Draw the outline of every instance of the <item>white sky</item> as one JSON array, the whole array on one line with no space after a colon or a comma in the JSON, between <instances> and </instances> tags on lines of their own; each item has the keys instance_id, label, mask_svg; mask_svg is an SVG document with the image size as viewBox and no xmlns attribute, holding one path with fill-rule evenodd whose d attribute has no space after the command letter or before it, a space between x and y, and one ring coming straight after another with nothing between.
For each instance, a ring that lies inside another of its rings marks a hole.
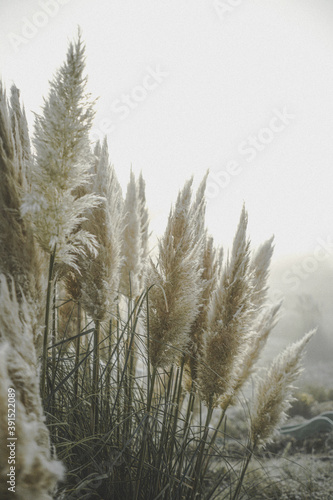
<instances>
[{"instance_id":1,"label":"white sky","mask_svg":"<svg viewBox=\"0 0 333 500\"><path fill-rule=\"evenodd\" d=\"M103 134L103 119L113 123L115 129L108 133L110 156L122 184L125 189L131 163L136 174L142 169L147 186L147 198L152 218L151 224L156 233L163 233L170 205L185 181L194 173L196 186L208 168L222 179L233 161L235 175L229 175L229 183L221 187L210 177L210 193L216 195L208 201L207 226L217 242L227 247L231 243L244 201L249 212L249 233L255 246L275 233L277 256L299 252L313 252L319 238L326 240L333 237L333 2L329 0L220 0L219 16L213 0L0 0L0 72L7 89L14 82L19 88L28 113L29 124L33 123L32 111L39 112L42 99L48 93L48 82L65 57L68 42L76 33L77 25L81 26L87 46L87 71L89 75L89 89L98 99L94 133ZM154 81L145 77L158 66L162 72L161 82L144 94L137 86ZM272 119L276 113L285 109L292 117L287 125ZM134 93L129 108L111 107L114 102ZM250 136L259 137L259 151L245 149ZM223 6L229 6L230 12L223 13ZM273 132L259 130L270 126ZM45 10L52 9L53 15L45 14Z\"/></svg>"}]
</instances>

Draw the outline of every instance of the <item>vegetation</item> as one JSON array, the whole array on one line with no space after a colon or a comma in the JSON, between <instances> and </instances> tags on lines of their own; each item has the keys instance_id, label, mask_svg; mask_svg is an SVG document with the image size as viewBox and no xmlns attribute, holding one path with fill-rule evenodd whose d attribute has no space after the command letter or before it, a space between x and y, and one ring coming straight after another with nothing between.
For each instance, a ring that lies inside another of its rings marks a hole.
<instances>
[{"instance_id":1,"label":"vegetation","mask_svg":"<svg viewBox=\"0 0 333 500\"><path fill-rule=\"evenodd\" d=\"M166 230L159 242L157 255L149 255L149 221L144 180L131 173L125 199L109 159L107 142L97 143L92 151L88 136L94 115L92 98L85 93L84 48L80 36L69 47L66 61L54 77L41 114L36 116L32 155L26 121L14 86L10 105L2 88L0 95L0 150L2 183L0 187L1 281L0 297L1 439L6 440L7 424L6 389L15 388L17 400L16 434L18 439L16 477L18 498L51 499L187 499L239 498L250 493L251 466L284 421L292 396L293 383L299 375L304 351L313 331L284 350L257 381L252 402L245 401L248 424L239 437L243 442L233 451L227 427L227 414L238 401L244 401L242 389L253 373L257 360L277 319L280 305L267 303L267 281L273 249L272 237L254 252L247 236L247 212L243 207L230 254L223 263L223 251L215 246L205 227L205 176L194 196L190 179L185 185L170 212ZM5 448L0 454L2 499L8 496L6 480L7 457Z\"/></svg>"}]
</instances>

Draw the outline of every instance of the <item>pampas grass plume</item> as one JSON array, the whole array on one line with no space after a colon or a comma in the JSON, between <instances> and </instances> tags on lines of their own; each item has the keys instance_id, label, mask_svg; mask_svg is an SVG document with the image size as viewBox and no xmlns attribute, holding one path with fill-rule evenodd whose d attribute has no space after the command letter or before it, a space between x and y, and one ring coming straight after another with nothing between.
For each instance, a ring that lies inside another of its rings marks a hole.
<instances>
[{"instance_id":1,"label":"pampas grass plume","mask_svg":"<svg viewBox=\"0 0 333 500\"><path fill-rule=\"evenodd\" d=\"M77 278L81 289L81 298L84 308L94 320L102 321L114 308L115 299L118 293L122 260L121 251L123 216L120 209L121 205L121 190L113 167L110 163L107 142L105 138L97 161L96 172L93 178L92 190L104 201L99 205L91 210L88 220L83 223L83 228L97 240L99 248L98 255L91 254L79 260L81 273Z\"/></svg>"},{"instance_id":2,"label":"pampas grass plume","mask_svg":"<svg viewBox=\"0 0 333 500\"><path fill-rule=\"evenodd\" d=\"M247 219L247 214L243 206L238 228L234 239L231 257L227 262L216 290L213 296L209 312L207 330L205 334L205 341L201 363L199 369L199 384L203 400L210 406L218 406L220 399L233 385L236 364L241 356L249 334L249 322L252 314L251 293L251 282L248 270L250 257L249 242L246 237Z\"/></svg>"},{"instance_id":3,"label":"pampas grass plume","mask_svg":"<svg viewBox=\"0 0 333 500\"><path fill-rule=\"evenodd\" d=\"M301 364L304 353L304 349L314 334L316 330L312 330L300 340L292 344L276 357L271 366L266 372L265 376L258 381L255 394L251 419L251 441L253 449L257 447L262 447L270 441L278 427L282 425L286 418L286 412L290 406L292 399L293 384L300 374L302 370Z\"/></svg>"},{"instance_id":4,"label":"pampas grass plume","mask_svg":"<svg viewBox=\"0 0 333 500\"><path fill-rule=\"evenodd\" d=\"M41 311L41 297L43 285L43 272L40 252L35 242L31 225L28 220L23 220L20 213L20 207L22 203L23 189L27 189L28 185L27 176L27 171L31 164L30 147L26 119L20 107L18 89L12 85L11 107L7 101L5 92L0 82L0 173L1 177L0 190L0 272L14 279L17 296L20 302L22 291L31 310L34 334L37 342L37 334Z\"/></svg>"},{"instance_id":5,"label":"pampas grass plume","mask_svg":"<svg viewBox=\"0 0 333 500\"><path fill-rule=\"evenodd\" d=\"M22 213L33 225L36 238L43 250L50 255L55 252L55 262L77 268L76 260L78 255L84 255L87 251L96 253L97 243L94 237L79 227L85 219L85 213L99 204L101 200L94 194L90 193L78 198L75 193L83 185L89 181L90 156L89 133L94 113L93 104L85 93L86 79L83 75L84 67L84 47L79 36L77 41L69 46L66 61L58 71L51 84L48 98L44 103L42 115L36 115L35 126L34 144L36 151L36 159L32 167L31 174L32 187L30 192L26 193L22 206Z\"/></svg>"},{"instance_id":6,"label":"pampas grass plume","mask_svg":"<svg viewBox=\"0 0 333 500\"><path fill-rule=\"evenodd\" d=\"M1 476L0 487L1 498L7 498L8 449L3 443L7 443L8 431L7 412L8 402L8 388L14 388L16 397L16 427L15 431L17 439L16 456L16 497L20 500L51 500L53 491L58 481L63 478L64 469L61 463L51 457L49 435L45 425L39 390L39 383L37 373L37 362L28 307L24 300L19 306L12 281L10 289L3 274L0 278L0 416L0 440L3 444L0 451L0 472Z\"/></svg>"},{"instance_id":7,"label":"pampas grass plume","mask_svg":"<svg viewBox=\"0 0 333 500\"><path fill-rule=\"evenodd\" d=\"M196 221L191 215L191 193L192 179L185 183L184 187L179 194L175 205L170 212L166 230L159 244L159 255L157 264L151 262L148 272L147 285L152 287L149 293L150 356L154 366L168 366L178 359L182 350L186 349L190 339L189 335L191 327L199 311L199 302L201 290L200 275L198 271L200 267L200 258L202 251L203 235L196 239Z\"/></svg>"},{"instance_id":8,"label":"pampas grass plume","mask_svg":"<svg viewBox=\"0 0 333 500\"><path fill-rule=\"evenodd\" d=\"M122 252L124 258L121 273L121 282L122 290L124 294L133 298L139 294L140 282L140 278L143 264L142 259L143 255L141 238L143 238L141 223L141 215L142 201L139 197L139 191L133 171L131 170L129 182L127 188L123 211L123 216L124 222Z\"/></svg>"},{"instance_id":9,"label":"pampas grass plume","mask_svg":"<svg viewBox=\"0 0 333 500\"><path fill-rule=\"evenodd\" d=\"M278 320L278 316L282 303L281 302L270 307L266 308L259 318L256 322L247 342L247 346L239 360L235 368L234 381L233 385L229 393L225 394L222 398L221 403L221 408L226 410L229 405L237 404L237 397L242 388L254 371L256 363L258 360L262 351L266 344L268 337Z\"/></svg>"}]
</instances>

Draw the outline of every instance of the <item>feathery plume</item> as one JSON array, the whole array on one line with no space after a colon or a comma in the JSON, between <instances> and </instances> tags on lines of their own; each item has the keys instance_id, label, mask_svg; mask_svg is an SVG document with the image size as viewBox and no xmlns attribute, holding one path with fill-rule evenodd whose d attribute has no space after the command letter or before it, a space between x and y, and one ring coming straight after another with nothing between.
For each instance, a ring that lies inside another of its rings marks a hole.
<instances>
[{"instance_id":1,"label":"feathery plume","mask_svg":"<svg viewBox=\"0 0 333 500\"><path fill-rule=\"evenodd\" d=\"M217 406L221 397L230 390L234 383L234 376L236 364L242 353L249 335L249 326L252 314L251 293L252 288L249 267L250 256L249 243L246 236L247 220L247 214L243 206L238 228L233 243L231 258L227 262L218 286L214 294L209 312L207 329L203 355L199 370L199 383L203 399L210 406Z\"/></svg>"},{"instance_id":2,"label":"feathery plume","mask_svg":"<svg viewBox=\"0 0 333 500\"><path fill-rule=\"evenodd\" d=\"M93 106L89 95L85 94L86 77L83 76L84 66L84 48L79 34L78 41L70 44L67 54L67 59L50 83L50 90L48 98L44 103L42 115L36 115L35 124L35 133L33 142L36 150L36 160L33 165L31 174L32 182L31 192L26 194L21 212L32 222L37 240L44 251L51 255L55 252L55 262L69 265L77 268L76 259L78 255L84 255L87 251L96 252L96 239L83 229L78 229L85 219L84 213L98 205L100 201L96 195L90 193L78 198L75 194L76 189L88 182L90 150L88 133L93 119Z\"/></svg>"},{"instance_id":3,"label":"feathery plume","mask_svg":"<svg viewBox=\"0 0 333 500\"><path fill-rule=\"evenodd\" d=\"M274 237L272 237L259 247L250 262L249 271L252 286L251 293L252 317L248 324L249 335L245 341L244 348L235 366L235 370L233 378L233 385L228 392L223 395L221 401L220 405L225 411L228 406L236 403L236 398L245 383L254 370L254 366L257 361L271 331L274 327L277 321L277 315L282 303L264 308L267 295L267 281L269 273L269 267L274 248L272 244Z\"/></svg>"},{"instance_id":4,"label":"feathery plume","mask_svg":"<svg viewBox=\"0 0 333 500\"><path fill-rule=\"evenodd\" d=\"M159 243L159 256L157 265L152 262L148 271L147 286L155 285L151 288L149 295L149 307L150 343L149 348L152 364L156 367L169 365L176 360L189 343L189 335L192 323L194 322L199 311L199 302L201 290L200 276L198 272L200 261L202 238L196 239L195 220L190 216L192 179L185 184L183 189L179 194L174 208L170 212L167 227L164 235Z\"/></svg>"},{"instance_id":5,"label":"feathery plume","mask_svg":"<svg viewBox=\"0 0 333 500\"><path fill-rule=\"evenodd\" d=\"M135 297L139 294L139 280L142 270L142 245L141 240L142 236L142 232L140 216L140 202L138 188L133 171L131 170L123 211L124 221L122 252L124 260L121 272L121 287L125 295Z\"/></svg>"},{"instance_id":6,"label":"feathery plume","mask_svg":"<svg viewBox=\"0 0 333 500\"><path fill-rule=\"evenodd\" d=\"M93 191L103 199L103 203L92 210L87 221L83 223L83 228L94 236L99 246L98 256L90 255L79 260L82 273L78 278L81 288L81 299L86 312L95 320L102 321L112 311L119 287L121 260L121 244L123 217L120 208L121 190L114 169L109 160L107 140L105 139L103 143L97 165L96 172L93 178Z\"/></svg>"},{"instance_id":7,"label":"feathery plume","mask_svg":"<svg viewBox=\"0 0 333 500\"><path fill-rule=\"evenodd\" d=\"M197 190L195 198L190 207L189 212L189 218L192 219L194 234L194 239L198 241L199 254L199 258L197 271L201 286L201 290L198 307L200 311L191 326L189 346L189 354L186 360L186 371L190 372L191 376L189 380L190 386L192 381L196 378L196 371L199 352L201 352L202 340L202 329L207 317L207 306L213 289L216 283L215 277L216 265L214 261L215 257L215 251L213 248L213 240L208 238L205 228L205 215L206 207L205 192L208 174L208 170L200 184Z\"/></svg>"},{"instance_id":8,"label":"feathery plume","mask_svg":"<svg viewBox=\"0 0 333 500\"><path fill-rule=\"evenodd\" d=\"M251 261L250 266L250 270L253 274L253 280L252 301L253 305L259 308L263 305L266 299L268 287L267 286L267 281L269 273L269 268L274 248L273 244L274 236L273 236L260 246L255 253Z\"/></svg>"},{"instance_id":9,"label":"feathery plume","mask_svg":"<svg viewBox=\"0 0 333 500\"><path fill-rule=\"evenodd\" d=\"M286 412L290 406L290 402L292 399L293 384L300 374L302 370L301 365L305 347L315 332L315 329L307 334L300 340L292 344L276 357L271 366L267 371L264 378L258 381L255 395L251 420L251 441L253 449L264 446L269 442L276 429L286 420Z\"/></svg>"},{"instance_id":10,"label":"feathery plume","mask_svg":"<svg viewBox=\"0 0 333 500\"><path fill-rule=\"evenodd\" d=\"M64 280L66 291L71 299L78 303L81 299L82 289L81 290L82 282L82 266L83 262L87 257L86 255L82 255L77 258L79 269L72 269L67 266L58 267L58 279L63 278ZM90 176L87 182L76 188L74 192L76 199L94 192L94 180L97 174L97 171L101 156L102 147L99 140L95 144L93 153L89 159L90 166L89 171ZM89 221L89 214L91 214L91 209L86 213ZM82 228L82 225L79 225L78 230ZM62 308L60 315L63 311Z\"/></svg>"},{"instance_id":11,"label":"feathery plume","mask_svg":"<svg viewBox=\"0 0 333 500\"><path fill-rule=\"evenodd\" d=\"M20 207L22 202L23 190L27 187L26 172L31 160L27 136L27 125L18 101L18 90L13 86L11 100L13 108L10 107L7 101L5 92L0 82L0 172L1 176L0 191L0 273L13 277L15 281L16 292L20 300L22 290L35 318L33 324L34 334L36 334L40 314L42 283L42 270L39 252L34 241L32 229L30 223L22 219L20 215Z\"/></svg>"},{"instance_id":12,"label":"feathery plume","mask_svg":"<svg viewBox=\"0 0 333 500\"><path fill-rule=\"evenodd\" d=\"M19 164L20 176L20 183L25 189L27 185L29 173L29 166L31 162L31 150L29 134L24 108L21 110L20 99L20 91L14 84L11 88L10 105L10 111L12 128L14 135L15 146Z\"/></svg>"},{"instance_id":13,"label":"feathery plume","mask_svg":"<svg viewBox=\"0 0 333 500\"><path fill-rule=\"evenodd\" d=\"M16 498L23 500L33 499L44 500L51 500L53 491L57 482L63 478L64 469L61 463L51 457L50 448L49 434L44 422L44 417L39 392L39 383L37 373L37 359L33 341L31 321L28 308L23 296L19 304L16 297L14 283L12 282L10 291L5 277L1 275L0 280L0 414L0 441L5 443L8 435L7 411L8 405L8 388L15 389L15 404L16 408L15 433L17 440L15 471L16 479ZM2 498L7 498L7 482L9 469L8 462L8 449L3 445L0 454L0 494Z\"/></svg>"},{"instance_id":14,"label":"feathery plume","mask_svg":"<svg viewBox=\"0 0 333 500\"><path fill-rule=\"evenodd\" d=\"M199 313L192 325L190 331L189 354L187 361L187 369L189 376L187 387L189 389L192 382L197 379L198 364L203 353L203 339L204 333L208 326L208 312L210 303L217 286L219 275L219 269L223 255L214 247L213 238L209 236L205 233L201 263L201 281L202 287L200 301Z\"/></svg>"},{"instance_id":15,"label":"feathery plume","mask_svg":"<svg viewBox=\"0 0 333 500\"><path fill-rule=\"evenodd\" d=\"M149 226L149 217L148 210L146 202L145 187L145 183L141 171L138 181L138 190L139 204L140 218L141 236L142 258L144 262L147 258L148 254Z\"/></svg>"},{"instance_id":16,"label":"feathery plume","mask_svg":"<svg viewBox=\"0 0 333 500\"><path fill-rule=\"evenodd\" d=\"M99 139L98 141L96 141L94 148L94 155L99 159L101 155L102 149L102 147ZM95 172L93 173L96 173L96 169L97 163L95 163Z\"/></svg>"},{"instance_id":17,"label":"feathery plume","mask_svg":"<svg viewBox=\"0 0 333 500\"><path fill-rule=\"evenodd\" d=\"M205 193L208 175L210 171L207 171L200 184L197 190L195 199L191 206L189 215L193 219L194 225L195 234L196 238L201 239L205 232L205 222L206 204Z\"/></svg>"},{"instance_id":18,"label":"feathery plume","mask_svg":"<svg viewBox=\"0 0 333 500\"><path fill-rule=\"evenodd\" d=\"M141 171L138 181L138 187L139 207L140 219L141 241L141 261L142 259L141 272L139 277L140 289L143 286L145 278L145 274L147 266L147 261L149 250L149 214L146 202L145 187L145 182L142 175Z\"/></svg>"},{"instance_id":19,"label":"feathery plume","mask_svg":"<svg viewBox=\"0 0 333 500\"><path fill-rule=\"evenodd\" d=\"M282 303L281 302L266 309L259 318L254 326L248 341L244 352L241 356L235 368L234 381L231 391L222 396L220 407L225 410L230 405L236 404L236 398L245 383L254 372L254 367L262 351L266 344L269 334L275 326L278 320L278 316Z\"/></svg>"}]
</instances>

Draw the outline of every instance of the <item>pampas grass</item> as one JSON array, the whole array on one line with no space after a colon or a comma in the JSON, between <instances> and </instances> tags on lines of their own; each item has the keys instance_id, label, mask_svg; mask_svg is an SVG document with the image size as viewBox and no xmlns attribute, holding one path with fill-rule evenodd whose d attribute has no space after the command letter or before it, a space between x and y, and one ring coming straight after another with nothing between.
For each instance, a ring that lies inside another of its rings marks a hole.
<instances>
[{"instance_id":1,"label":"pampas grass","mask_svg":"<svg viewBox=\"0 0 333 500\"><path fill-rule=\"evenodd\" d=\"M244 351L244 347L250 334L250 321L252 313L251 293L252 289L249 268L250 255L249 242L246 237L247 215L245 208L243 208L234 241L230 260L227 261L220 280L211 302L208 320L208 327L205 333L205 341L201 364L199 370L199 384L202 397L209 406L215 407L219 405L221 397L233 386L236 367Z\"/></svg>"},{"instance_id":2,"label":"pampas grass","mask_svg":"<svg viewBox=\"0 0 333 500\"><path fill-rule=\"evenodd\" d=\"M17 398L17 498L51 499L54 492L59 499L192 500L218 498L238 498L251 457L270 440L283 420L291 398L292 385L299 374L304 349L312 332L278 356L257 386L251 412L248 444L242 448L243 465L239 469L239 457L229 456L220 438L223 434L222 422L231 405L237 404L245 384L255 372L255 366L278 317L280 304L267 305L267 282L273 247L272 237L253 253L247 233L248 216L244 206L231 250L223 262L223 250L216 247L205 226L205 190L208 172L193 196L191 179L185 183L170 211L164 235L160 238L156 253L149 258L149 218L143 176L137 180L131 170L125 201L109 156L106 140L91 151L89 132L93 117L93 100L85 93L84 48L80 37L70 44L66 60L54 78L41 115L36 116L34 141L35 155L32 160L24 112L19 103L19 91L13 86L10 105L0 88L0 167L4 181L0 187L0 226L3 242L0 252L0 372L1 439L6 440L7 426L5 415L7 388L14 387ZM33 339L37 315L33 311L33 304L45 314L42 358L38 359ZM44 275L35 241L49 258L48 286L44 294L40 285ZM207 479L214 455L219 458L220 474L211 483ZM6 477L6 449L0 452L1 478ZM68 470L65 478L63 466L55 457L55 451ZM0 491L3 497L8 493L3 481Z\"/></svg>"},{"instance_id":3,"label":"pampas grass","mask_svg":"<svg viewBox=\"0 0 333 500\"><path fill-rule=\"evenodd\" d=\"M251 260L250 265L250 270L253 274L253 280L252 303L260 308L264 304L267 297L267 282L269 274L269 270L270 264L274 249L273 243L274 237L272 237L260 246L254 254Z\"/></svg>"},{"instance_id":4,"label":"pampas grass","mask_svg":"<svg viewBox=\"0 0 333 500\"><path fill-rule=\"evenodd\" d=\"M93 177L92 192L98 194L104 202L99 206L93 208L87 221L81 226L90 234L94 236L98 244L99 251L97 256L91 253L80 259L80 273L76 278L80 285L81 294L79 299L85 310L95 322L94 339L93 380L92 391L94 395L94 401L92 405L92 425L95 430L97 425L98 387L100 356L99 348L100 340L100 323L107 318L110 319L115 310L115 302L119 292L120 272L122 261L121 251L122 239L123 215L120 210L122 202L119 184L114 170L109 161L108 148L106 138L97 157L96 171Z\"/></svg>"},{"instance_id":5,"label":"pampas grass","mask_svg":"<svg viewBox=\"0 0 333 500\"><path fill-rule=\"evenodd\" d=\"M33 341L31 321L27 305L23 296L20 306L17 300L13 282L8 286L6 278L2 275L0 279L0 404L1 425L0 429L2 446L0 455L1 473L0 488L1 498L7 498L8 494L7 474L8 468L8 448L3 444L7 442L8 432L7 411L9 387L15 389L16 418L15 422L16 452L16 486L17 498L21 500L35 499L42 500L51 500L53 491L58 481L62 479L64 474L64 467L51 456L49 433L46 426L39 391L39 382L37 372L37 359Z\"/></svg>"},{"instance_id":6,"label":"pampas grass","mask_svg":"<svg viewBox=\"0 0 333 500\"><path fill-rule=\"evenodd\" d=\"M70 44L67 54L67 59L51 82L48 99L44 101L43 115L36 115L35 124L34 145L36 152L36 158L31 168L31 189L25 194L20 213L32 224L35 237L43 250L49 257L48 281L45 314L45 326L43 342L43 357L41 381L42 392L44 393L45 387L49 325L49 317L55 265L66 265L78 270L77 257L86 255L87 251L97 254L97 243L95 237L79 226L86 220L85 213L100 204L100 198L93 193L77 197L75 192L89 180L89 160L90 152L88 135L93 119L93 105L89 96L85 93L86 79L83 74L84 70L84 48L79 34L77 41Z\"/></svg>"},{"instance_id":7,"label":"pampas grass","mask_svg":"<svg viewBox=\"0 0 333 500\"><path fill-rule=\"evenodd\" d=\"M257 323L254 327L253 332L248 342L244 353L235 371L235 378L232 389L224 397L221 403L221 408L225 411L230 404L236 404L236 400L242 388L249 378L255 371L255 365L259 358L261 353L265 346L270 333L278 321L278 314L282 303L279 303L266 309L259 318Z\"/></svg>"},{"instance_id":8,"label":"pampas grass","mask_svg":"<svg viewBox=\"0 0 333 500\"><path fill-rule=\"evenodd\" d=\"M80 273L78 277L81 290L80 300L87 313L95 320L102 321L114 311L115 300L118 295L120 276L120 271L122 263L121 247L122 242L123 215L119 209L122 200L118 181L114 170L109 161L108 147L105 139L96 166L96 172L93 177L92 192L98 194L103 201L99 206L92 208L88 219L81 226L95 238L98 244L98 254L91 253L80 259Z\"/></svg>"},{"instance_id":9,"label":"pampas grass","mask_svg":"<svg viewBox=\"0 0 333 500\"><path fill-rule=\"evenodd\" d=\"M122 252L124 260L121 272L121 287L122 291L126 296L137 297L139 293L140 285L140 279L143 267L143 252L148 250L142 246L146 245L145 240L145 229L142 225L141 219L144 218L143 203L143 199L140 200L138 186L133 171L131 170L130 176L123 208L123 220L124 218L122 241ZM143 194L143 185L141 182L141 193Z\"/></svg>"},{"instance_id":10,"label":"pampas grass","mask_svg":"<svg viewBox=\"0 0 333 500\"><path fill-rule=\"evenodd\" d=\"M144 269L146 265L149 252L149 213L146 202L145 186L145 182L141 171L138 181L138 192L139 202L140 222L141 238L142 260L142 265L143 269L140 277L141 285L143 285L144 273Z\"/></svg>"},{"instance_id":11,"label":"pampas grass","mask_svg":"<svg viewBox=\"0 0 333 500\"><path fill-rule=\"evenodd\" d=\"M181 352L185 349L189 341L189 335L191 327L199 312L199 302L201 290L200 278L198 272L202 248L203 236L196 240L196 229L197 220L193 216L195 211L191 211L191 180L185 184L183 189L179 194L174 208L171 209L165 233L159 243L159 255L157 263L151 262L148 272L147 286L151 288L149 295L150 308L149 313L149 329L150 341L149 348L150 358L153 366L169 366L180 357Z\"/></svg>"},{"instance_id":12,"label":"pampas grass","mask_svg":"<svg viewBox=\"0 0 333 500\"><path fill-rule=\"evenodd\" d=\"M29 221L23 220L20 211L23 197L28 188L29 169L32 161L26 120L23 112L20 107L18 90L12 85L10 105L7 100L5 91L0 82L0 172L1 176L0 191L0 272L9 277L13 277L17 296L19 301L23 292L31 310L31 317L35 343L37 344L39 330L41 310L41 295L43 291L44 282L42 258L34 240L33 230Z\"/></svg>"},{"instance_id":13,"label":"pampas grass","mask_svg":"<svg viewBox=\"0 0 333 500\"><path fill-rule=\"evenodd\" d=\"M271 440L273 435L277 428L283 424L286 419L286 412L291 405L292 398L293 384L300 374L302 370L302 359L304 355L304 349L316 331L314 330L307 334L300 340L292 344L276 357L271 366L267 371L263 378L259 379L256 389L251 416L251 444L253 449L264 446Z\"/></svg>"},{"instance_id":14,"label":"pampas grass","mask_svg":"<svg viewBox=\"0 0 333 500\"><path fill-rule=\"evenodd\" d=\"M90 155L88 135L94 113L92 103L85 93L86 77L83 76L84 66L84 48L80 36L76 42L70 44L67 55L67 60L59 70L52 82L48 98L44 103L42 115L36 115L35 124L35 131L33 143L36 151L36 161L32 164L31 174L32 186L30 192L26 193L22 207L22 213L33 225L36 238L42 249L49 255L54 254L55 263L64 263L76 268L76 255L85 254L86 249L96 253L96 242L93 236L79 227L85 219L84 212L98 205L100 199L91 193L78 198L73 194L78 188L88 182L90 165L86 158Z\"/></svg>"},{"instance_id":15,"label":"pampas grass","mask_svg":"<svg viewBox=\"0 0 333 500\"><path fill-rule=\"evenodd\" d=\"M213 238L208 236L205 231L201 261L201 267L199 271L201 274L201 282L202 286L201 291L199 313L191 326L190 334L190 339L188 347L189 353L186 360L187 364L186 368L188 372L188 387L190 387L191 383L197 380L198 374L198 368L200 359L203 354L204 333L208 327L208 313L210 304L214 293L216 289L222 264L223 253L214 248Z\"/></svg>"}]
</instances>

